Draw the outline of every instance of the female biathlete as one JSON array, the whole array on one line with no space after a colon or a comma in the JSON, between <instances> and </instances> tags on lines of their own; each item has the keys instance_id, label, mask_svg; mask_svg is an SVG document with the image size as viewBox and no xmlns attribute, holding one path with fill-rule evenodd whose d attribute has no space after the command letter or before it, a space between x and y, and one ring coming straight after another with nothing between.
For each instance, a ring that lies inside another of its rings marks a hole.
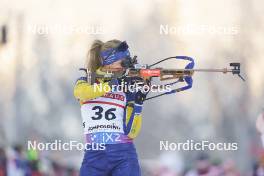
<instances>
[{"instance_id":1,"label":"female biathlete","mask_svg":"<svg viewBox=\"0 0 264 176\"><path fill-rule=\"evenodd\" d=\"M87 74L86 74L77 80L74 88L74 96L80 103L83 122L84 133L88 144L100 144L101 147L97 148L94 150L86 150L80 171L81 176L140 176L140 167L138 161L136 150L133 143L133 139L138 135L141 127L142 116L141 115L143 102L146 96L144 91L131 92L127 91L123 92L116 90L113 85L120 85L120 79L98 78L95 81L96 85L102 86L102 89L95 89L93 84L87 81ZM99 75L104 75L108 71L116 71L125 70L122 63L130 58L130 55L127 44L118 40L112 40L105 42L105 43L99 40L95 40L90 48L87 60L87 67L86 69ZM127 48L121 47L119 47L126 44Z\"/></svg>"}]
</instances>

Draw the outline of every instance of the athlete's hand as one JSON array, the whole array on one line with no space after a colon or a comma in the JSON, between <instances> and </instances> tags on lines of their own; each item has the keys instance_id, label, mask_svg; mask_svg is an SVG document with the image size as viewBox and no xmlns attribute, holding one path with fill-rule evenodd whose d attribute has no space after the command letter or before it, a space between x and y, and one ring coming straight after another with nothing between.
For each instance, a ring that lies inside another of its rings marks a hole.
<instances>
[{"instance_id":1,"label":"athlete's hand","mask_svg":"<svg viewBox=\"0 0 264 176\"><path fill-rule=\"evenodd\" d=\"M135 101L134 99L135 103L136 104L142 105L146 98L148 92L146 93L144 93L140 91L138 91L135 95Z\"/></svg>"}]
</instances>

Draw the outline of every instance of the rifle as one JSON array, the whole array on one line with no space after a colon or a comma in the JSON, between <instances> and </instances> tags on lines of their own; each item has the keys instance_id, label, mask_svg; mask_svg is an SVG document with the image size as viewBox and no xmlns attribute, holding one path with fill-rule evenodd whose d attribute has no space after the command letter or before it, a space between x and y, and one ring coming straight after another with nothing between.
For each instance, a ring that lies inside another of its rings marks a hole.
<instances>
[{"instance_id":1,"label":"rifle","mask_svg":"<svg viewBox=\"0 0 264 176\"><path fill-rule=\"evenodd\" d=\"M139 77L146 81L146 80L150 80L154 77L159 77L160 81L174 80L174 82L168 83L164 85L173 85L179 82L186 82L187 84L186 86L171 90L170 92L167 92L151 97L145 99L147 100L161 96L166 94L170 94L186 90L191 88L193 82L192 77L195 72L213 72L224 73L224 74L228 73L232 73L234 75L238 75L244 82L245 80L240 74L240 63L230 63L231 68L213 69L194 69L194 59L188 56L179 56L169 57L161 60L153 64L149 65L141 65L137 63L136 56L134 58L129 60L124 60L122 64L125 70L121 72L112 72L108 71L105 75L97 75L99 74L88 72L88 80L89 78L93 84L96 78L116 78ZM156 68L152 68L152 67L170 59L176 59L189 61L189 62L184 69L172 69Z\"/></svg>"}]
</instances>

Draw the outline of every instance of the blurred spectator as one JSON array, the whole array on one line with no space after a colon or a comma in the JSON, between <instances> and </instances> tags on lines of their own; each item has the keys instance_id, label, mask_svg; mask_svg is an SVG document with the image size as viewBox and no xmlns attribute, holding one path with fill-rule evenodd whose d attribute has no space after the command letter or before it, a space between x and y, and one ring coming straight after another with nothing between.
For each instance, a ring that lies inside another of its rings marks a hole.
<instances>
[{"instance_id":1,"label":"blurred spectator","mask_svg":"<svg viewBox=\"0 0 264 176\"><path fill-rule=\"evenodd\" d=\"M65 166L63 165L58 161L51 160L48 156L42 157L37 150L29 150L25 152L22 147L23 146L17 145L12 148L13 149L8 149L7 151L3 148L0 147L0 176L77 176L79 171L71 166Z\"/></svg>"},{"instance_id":2,"label":"blurred spectator","mask_svg":"<svg viewBox=\"0 0 264 176\"><path fill-rule=\"evenodd\" d=\"M236 168L235 163L232 159L230 159L226 160L223 164L223 175L226 176L240 176L240 174Z\"/></svg>"},{"instance_id":3,"label":"blurred spectator","mask_svg":"<svg viewBox=\"0 0 264 176\"><path fill-rule=\"evenodd\" d=\"M159 159L159 164L153 169L152 170L152 174L150 175L157 176L180 176L183 170L184 166L183 160L180 154L175 152L164 152L166 153L162 153Z\"/></svg>"},{"instance_id":4,"label":"blurred spectator","mask_svg":"<svg viewBox=\"0 0 264 176\"><path fill-rule=\"evenodd\" d=\"M0 148L0 176L7 176L7 159L6 154L4 148Z\"/></svg>"},{"instance_id":5,"label":"blurred spectator","mask_svg":"<svg viewBox=\"0 0 264 176\"><path fill-rule=\"evenodd\" d=\"M209 158L209 155L205 153L200 153L197 158L196 163L196 168L187 172L186 176L220 176L221 172L221 169L217 167L212 165Z\"/></svg>"},{"instance_id":6,"label":"blurred spectator","mask_svg":"<svg viewBox=\"0 0 264 176\"><path fill-rule=\"evenodd\" d=\"M79 174L78 173L74 168L68 167L66 171L66 176L78 176Z\"/></svg>"},{"instance_id":7,"label":"blurred spectator","mask_svg":"<svg viewBox=\"0 0 264 176\"><path fill-rule=\"evenodd\" d=\"M264 153L263 156L262 154L258 163L254 165L253 172L253 174L251 175L256 176L264 176Z\"/></svg>"},{"instance_id":8,"label":"blurred spectator","mask_svg":"<svg viewBox=\"0 0 264 176\"><path fill-rule=\"evenodd\" d=\"M28 169L26 158L23 156L22 147L23 146L17 145L16 146L15 145L11 151L10 157L8 163L8 175L11 176L22 176L29 175L28 170L29 172L29 167Z\"/></svg>"},{"instance_id":9,"label":"blurred spectator","mask_svg":"<svg viewBox=\"0 0 264 176\"><path fill-rule=\"evenodd\" d=\"M63 176L63 167L59 164L57 162L53 162L52 164L52 168L54 173L54 175L59 176Z\"/></svg>"},{"instance_id":10,"label":"blurred spectator","mask_svg":"<svg viewBox=\"0 0 264 176\"><path fill-rule=\"evenodd\" d=\"M42 174L40 172L40 165L38 156L38 152L35 150L28 150L27 153L27 161L29 162L27 162L29 169L29 175L34 176L41 176Z\"/></svg>"}]
</instances>

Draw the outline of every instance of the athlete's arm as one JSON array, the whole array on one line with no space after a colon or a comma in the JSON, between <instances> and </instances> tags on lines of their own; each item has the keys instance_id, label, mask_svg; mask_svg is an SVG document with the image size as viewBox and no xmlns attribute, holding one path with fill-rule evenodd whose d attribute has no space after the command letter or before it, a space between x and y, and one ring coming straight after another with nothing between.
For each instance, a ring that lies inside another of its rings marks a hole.
<instances>
[{"instance_id":1,"label":"athlete's arm","mask_svg":"<svg viewBox=\"0 0 264 176\"><path fill-rule=\"evenodd\" d=\"M125 132L128 136L128 137L133 138L137 137L141 129L142 119L142 110L143 102L146 96L146 94L143 94L140 90L139 92L133 93L127 93L127 100L129 105L127 106L126 111L126 117Z\"/></svg>"},{"instance_id":2,"label":"athlete's arm","mask_svg":"<svg viewBox=\"0 0 264 176\"><path fill-rule=\"evenodd\" d=\"M108 82L102 83L95 85L91 85L82 77L78 79L74 87L74 94L75 98L82 101L84 100L88 100L96 98L102 96L106 93L110 91L111 91L111 89Z\"/></svg>"},{"instance_id":3,"label":"athlete's arm","mask_svg":"<svg viewBox=\"0 0 264 176\"><path fill-rule=\"evenodd\" d=\"M126 118L125 133L128 137L133 139L133 138L137 137L141 129L142 119L142 113L141 115L142 109L142 105L134 104L131 106L127 106L126 111Z\"/></svg>"}]
</instances>

